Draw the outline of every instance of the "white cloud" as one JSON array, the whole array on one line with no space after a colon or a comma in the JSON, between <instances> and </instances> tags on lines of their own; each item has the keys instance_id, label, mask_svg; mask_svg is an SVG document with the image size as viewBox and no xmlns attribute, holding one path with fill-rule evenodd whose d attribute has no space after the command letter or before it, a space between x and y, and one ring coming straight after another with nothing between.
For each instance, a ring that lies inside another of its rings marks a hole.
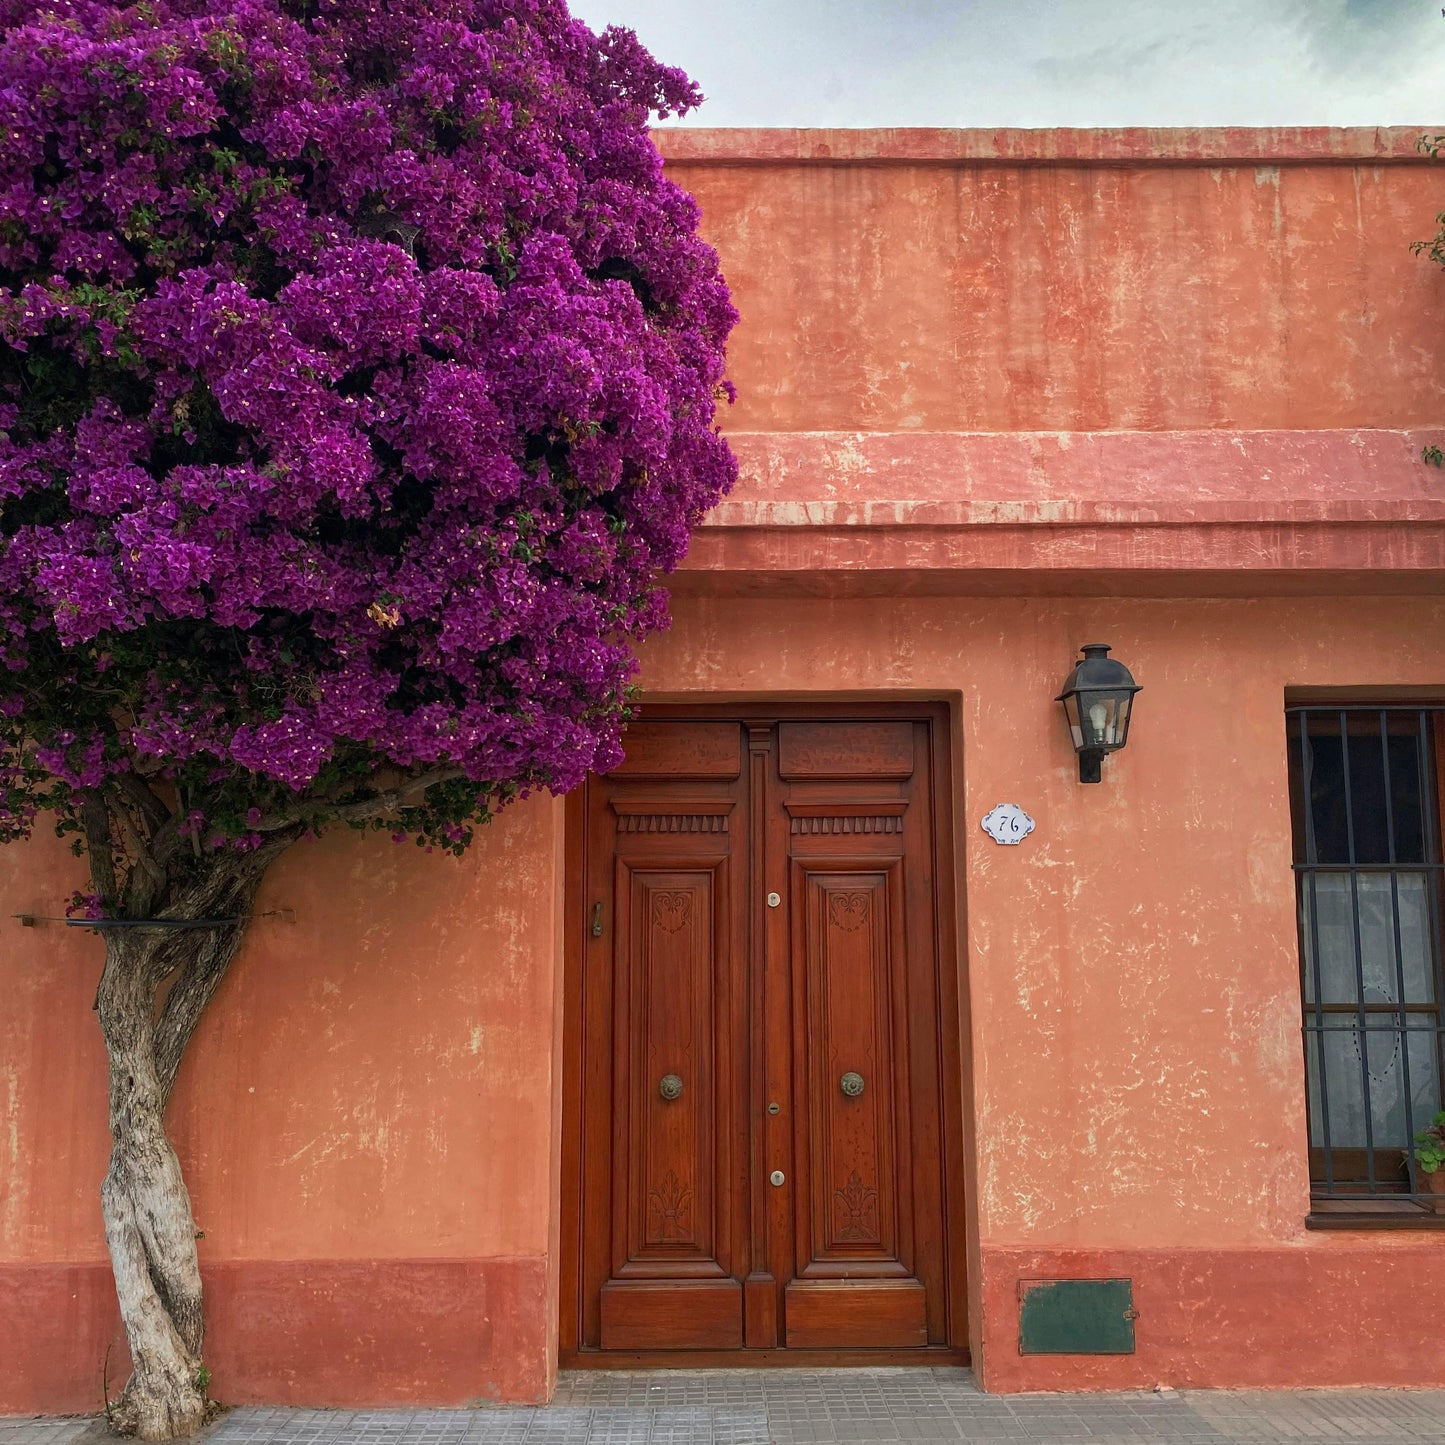
<instances>
[{"instance_id":1,"label":"white cloud","mask_svg":"<svg viewBox=\"0 0 1445 1445\"><path fill-rule=\"evenodd\" d=\"M726 6L687 0L572 0L572 12L596 28L611 22L634 28L657 57L688 70L710 98L692 122L707 125L839 126L1384 125L1427 125L1437 129L1445 118L1445 21L1439 0L770 0L737 0Z\"/></svg>"}]
</instances>

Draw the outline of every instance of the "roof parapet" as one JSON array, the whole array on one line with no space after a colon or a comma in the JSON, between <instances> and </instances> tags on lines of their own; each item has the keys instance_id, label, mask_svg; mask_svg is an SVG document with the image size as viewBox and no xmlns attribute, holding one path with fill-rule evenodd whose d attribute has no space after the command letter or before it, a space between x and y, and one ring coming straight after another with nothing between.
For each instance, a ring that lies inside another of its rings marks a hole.
<instances>
[{"instance_id":1,"label":"roof parapet","mask_svg":"<svg viewBox=\"0 0 1445 1445\"><path fill-rule=\"evenodd\" d=\"M1133 167L1432 163L1417 147L1421 136L1445 133L1445 122L1434 125L1380 127L939 129L925 128L824 129L660 127L652 135L666 160L677 165L803 164L827 166L860 165L1081 166Z\"/></svg>"}]
</instances>

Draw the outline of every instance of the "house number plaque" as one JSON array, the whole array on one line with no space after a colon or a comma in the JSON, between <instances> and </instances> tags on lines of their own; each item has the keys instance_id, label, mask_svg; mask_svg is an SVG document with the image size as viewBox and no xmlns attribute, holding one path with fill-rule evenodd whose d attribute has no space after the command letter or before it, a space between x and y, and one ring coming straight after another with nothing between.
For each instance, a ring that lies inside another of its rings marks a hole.
<instances>
[{"instance_id":1,"label":"house number plaque","mask_svg":"<svg viewBox=\"0 0 1445 1445\"><path fill-rule=\"evenodd\" d=\"M1001 803L995 807L982 819L981 826L998 844L1007 846L1019 844L1035 829L1035 822L1019 805L1012 803Z\"/></svg>"}]
</instances>

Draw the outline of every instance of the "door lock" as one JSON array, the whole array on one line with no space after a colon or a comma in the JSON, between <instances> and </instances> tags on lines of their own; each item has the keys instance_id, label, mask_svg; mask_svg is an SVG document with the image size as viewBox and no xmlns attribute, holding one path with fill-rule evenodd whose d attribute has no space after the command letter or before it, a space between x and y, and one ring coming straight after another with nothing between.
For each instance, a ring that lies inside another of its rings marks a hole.
<instances>
[{"instance_id":1,"label":"door lock","mask_svg":"<svg viewBox=\"0 0 1445 1445\"><path fill-rule=\"evenodd\" d=\"M781 1187L785 1182L785 1176L782 1170L773 1170L770 1176L770 1183L775 1187Z\"/></svg>"},{"instance_id":2,"label":"door lock","mask_svg":"<svg viewBox=\"0 0 1445 1445\"><path fill-rule=\"evenodd\" d=\"M776 892L768 892L766 899L767 905L771 908L776 908L780 906L781 902L781 896Z\"/></svg>"}]
</instances>

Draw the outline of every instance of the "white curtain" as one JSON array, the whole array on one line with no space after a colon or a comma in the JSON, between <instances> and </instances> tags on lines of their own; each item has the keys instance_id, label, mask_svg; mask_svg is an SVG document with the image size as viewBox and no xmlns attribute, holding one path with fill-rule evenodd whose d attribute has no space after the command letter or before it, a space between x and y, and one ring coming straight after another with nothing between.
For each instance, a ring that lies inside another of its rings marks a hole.
<instances>
[{"instance_id":1,"label":"white curtain","mask_svg":"<svg viewBox=\"0 0 1445 1445\"><path fill-rule=\"evenodd\" d=\"M1439 1006L1434 996L1428 876L1403 870L1391 873L1319 873L1302 878L1301 917L1305 956L1305 1024L1325 1023L1324 1034L1306 1033L1312 1144L1324 1145L1324 1109L1320 1094L1320 1049L1328 1082L1329 1143L1335 1148L1364 1148L1371 1139L1366 1130L1367 1100L1375 1148L1406 1148L1410 1142L1405 1103L1407 1074L1415 1129L1420 1129L1440 1106L1434 1014L1404 1015L1377 1012L1366 1015L1371 1028L1362 1038L1356 1015L1312 1012L1317 995L1322 1003L1356 1006L1362 1001L1368 1005L1397 1005L1403 1003ZM1355 918L1358 909L1358 961Z\"/></svg>"}]
</instances>

